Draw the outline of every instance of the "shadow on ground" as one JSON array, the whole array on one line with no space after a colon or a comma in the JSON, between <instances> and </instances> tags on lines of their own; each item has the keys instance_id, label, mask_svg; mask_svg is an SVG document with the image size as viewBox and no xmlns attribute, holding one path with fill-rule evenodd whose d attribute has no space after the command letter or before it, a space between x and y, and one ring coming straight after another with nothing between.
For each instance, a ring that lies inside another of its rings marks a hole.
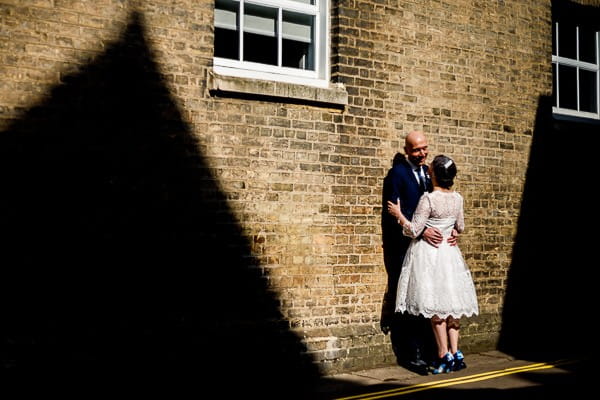
<instances>
[{"instance_id":1,"label":"shadow on ground","mask_svg":"<svg viewBox=\"0 0 600 400\"><path fill-rule=\"evenodd\" d=\"M515 374L502 374L489 378L485 372L501 372L503 368L484 370L480 368L472 371L468 369L461 372L435 376L406 378L384 381L379 384L358 384L354 380L329 377L324 378L320 390L306 399L316 400L351 399L355 400L366 399L435 399L453 400L472 399L503 399L540 399L568 397L579 394L588 393L592 386L590 365L583 362L570 364L553 369L543 369Z\"/></svg>"},{"instance_id":2,"label":"shadow on ground","mask_svg":"<svg viewBox=\"0 0 600 400\"><path fill-rule=\"evenodd\" d=\"M304 347L282 318L276 297L268 291L260 264L251 256L249 239L244 236L202 154L166 87L144 35L144 22L136 13L121 38L88 65L63 78L63 83L49 91L45 100L27 110L0 135L2 250L0 321L1 365L5 372L32 379L46 377L64 389L85 381L83 395L120 386L119 392L155 393L159 390L196 394L215 389L225 397L241 392L248 396L295 398L319 375L308 357L301 356Z\"/></svg>"}]
</instances>

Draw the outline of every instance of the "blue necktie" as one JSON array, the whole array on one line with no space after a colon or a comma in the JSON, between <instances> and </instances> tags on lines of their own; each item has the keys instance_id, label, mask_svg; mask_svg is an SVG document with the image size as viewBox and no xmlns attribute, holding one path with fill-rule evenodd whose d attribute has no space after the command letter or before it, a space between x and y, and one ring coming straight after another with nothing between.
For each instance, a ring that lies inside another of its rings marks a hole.
<instances>
[{"instance_id":1,"label":"blue necktie","mask_svg":"<svg viewBox=\"0 0 600 400\"><path fill-rule=\"evenodd\" d=\"M426 191L425 178L422 171L422 167L417 167L417 169L418 181L421 192L423 192L424 193Z\"/></svg>"}]
</instances>

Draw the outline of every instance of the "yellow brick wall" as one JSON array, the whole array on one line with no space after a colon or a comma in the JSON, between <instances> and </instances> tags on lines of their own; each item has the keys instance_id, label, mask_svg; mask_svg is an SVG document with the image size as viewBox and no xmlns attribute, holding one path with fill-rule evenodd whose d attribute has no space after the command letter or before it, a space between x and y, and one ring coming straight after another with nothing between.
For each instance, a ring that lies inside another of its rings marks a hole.
<instances>
[{"instance_id":1,"label":"yellow brick wall","mask_svg":"<svg viewBox=\"0 0 600 400\"><path fill-rule=\"evenodd\" d=\"M504 292L539 97L551 94L551 13L549 1L332 0L332 82L342 83L349 96L346 107L273 98L233 96L211 91L206 79L212 71L213 4L212 0L146 1L101 0L0 0L0 129L7 133L35 106L50 100L55 92L85 71L121 40L133 13L137 11L150 58L181 119L189 131L197 157L223 203L219 209L227 211L247 249L248 267L261 276L261 289L273 294L284 330L294 333L325 374L394 363L389 338L378 332L379 315L385 283L379 224L381 185L395 153L401 150L406 132L420 128L428 134L432 154L444 153L456 159L459 170L456 187L466 199L466 231L459 242L476 282L482 316L465 321L462 339L468 349L494 348L497 339ZM207 284L217 304L225 293ZM225 269L217 260L204 268ZM198 290L206 292L207 283L199 279Z\"/></svg>"}]
</instances>

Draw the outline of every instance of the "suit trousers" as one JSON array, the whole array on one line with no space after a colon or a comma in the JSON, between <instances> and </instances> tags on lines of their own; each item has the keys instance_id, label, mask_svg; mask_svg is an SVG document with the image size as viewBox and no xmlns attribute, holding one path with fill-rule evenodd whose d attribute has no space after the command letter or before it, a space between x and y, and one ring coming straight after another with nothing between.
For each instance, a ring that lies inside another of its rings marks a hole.
<instances>
[{"instance_id":1,"label":"suit trousers","mask_svg":"<svg viewBox=\"0 0 600 400\"><path fill-rule=\"evenodd\" d=\"M408 245L404 246L402 241L394 241L394 243L383 247L384 261L387 274L387 287L382 301L381 320L381 326L389 328L393 351L399 363L403 365L421 360L429 363L435 359L436 352L435 341L430 320L421 316L414 316L407 313L395 313L395 306L398 282L404 258Z\"/></svg>"}]
</instances>

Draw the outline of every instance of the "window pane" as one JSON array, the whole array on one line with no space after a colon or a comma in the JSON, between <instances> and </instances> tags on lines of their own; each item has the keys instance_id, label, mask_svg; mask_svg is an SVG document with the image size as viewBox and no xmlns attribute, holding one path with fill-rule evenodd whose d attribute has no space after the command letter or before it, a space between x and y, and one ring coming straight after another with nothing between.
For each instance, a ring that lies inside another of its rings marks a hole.
<instances>
[{"instance_id":1,"label":"window pane","mask_svg":"<svg viewBox=\"0 0 600 400\"><path fill-rule=\"evenodd\" d=\"M552 55L557 55L556 45L556 41L557 25L559 24L553 23L552 26Z\"/></svg>"},{"instance_id":2,"label":"window pane","mask_svg":"<svg viewBox=\"0 0 600 400\"><path fill-rule=\"evenodd\" d=\"M559 107L570 109L577 110L577 88L576 83L577 71L575 67L560 65L558 77L559 85Z\"/></svg>"},{"instance_id":3,"label":"window pane","mask_svg":"<svg viewBox=\"0 0 600 400\"><path fill-rule=\"evenodd\" d=\"M283 37L282 44L282 65L288 67L303 69L314 70L314 16L284 11L283 14L282 33Z\"/></svg>"},{"instance_id":4,"label":"window pane","mask_svg":"<svg viewBox=\"0 0 600 400\"><path fill-rule=\"evenodd\" d=\"M276 36L277 30L277 9L254 5L246 2L244 12L244 32L247 32L260 35L273 37Z\"/></svg>"},{"instance_id":5,"label":"window pane","mask_svg":"<svg viewBox=\"0 0 600 400\"><path fill-rule=\"evenodd\" d=\"M315 0L291 0L293 1L306 4L314 5Z\"/></svg>"},{"instance_id":6,"label":"window pane","mask_svg":"<svg viewBox=\"0 0 600 400\"><path fill-rule=\"evenodd\" d=\"M248 33L244 33L244 61L248 61L272 65L277 65L277 39L274 37L270 37Z\"/></svg>"},{"instance_id":7,"label":"window pane","mask_svg":"<svg viewBox=\"0 0 600 400\"><path fill-rule=\"evenodd\" d=\"M215 57L225 58L239 60L239 35L237 31L227 30L228 29L215 28L214 49L214 53Z\"/></svg>"},{"instance_id":8,"label":"window pane","mask_svg":"<svg viewBox=\"0 0 600 400\"><path fill-rule=\"evenodd\" d=\"M559 47L558 50L559 56L574 59L576 59L576 29L575 25L566 23L559 23L558 33L559 39L558 43Z\"/></svg>"},{"instance_id":9,"label":"window pane","mask_svg":"<svg viewBox=\"0 0 600 400\"><path fill-rule=\"evenodd\" d=\"M596 72L584 70L580 69L579 73L580 95L580 111L585 111L595 113L597 112Z\"/></svg>"},{"instance_id":10,"label":"window pane","mask_svg":"<svg viewBox=\"0 0 600 400\"><path fill-rule=\"evenodd\" d=\"M239 2L231 0L216 0L215 7L215 26L221 28L235 30L237 30L238 22L239 6L238 8Z\"/></svg>"},{"instance_id":11,"label":"window pane","mask_svg":"<svg viewBox=\"0 0 600 400\"><path fill-rule=\"evenodd\" d=\"M596 63L596 42L595 37L596 35L594 31L588 28L584 27L579 27L579 60L592 63Z\"/></svg>"},{"instance_id":12,"label":"window pane","mask_svg":"<svg viewBox=\"0 0 600 400\"><path fill-rule=\"evenodd\" d=\"M232 0L217 0L215 4L215 26L214 49L214 56L219 57L239 60L239 34L238 30L239 22L239 2Z\"/></svg>"},{"instance_id":13,"label":"window pane","mask_svg":"<svg viewBox=\"0 0 600 400\"><path fill-rule=\"evenodd\" d=\"M259 6L249 3L245 3L244 22L244 61L249 61L272 65L277 65L277 53L278 49L277 40L277 9Z\"/></svg>"},{"instance_id":14,"label":"window pane","mask_svg":"<svg viewBox=\"0 0 600 400\"><path fill-rule=\"evenodd\" d=\"M552 93L553 102L553 106L556 107L557 105L557 89L556 91L557 85L557 79L556 68L557 68L556 64L553 63L552 65L553 75L552 73L553 78Z\"/></svg>"}]
</instances>

